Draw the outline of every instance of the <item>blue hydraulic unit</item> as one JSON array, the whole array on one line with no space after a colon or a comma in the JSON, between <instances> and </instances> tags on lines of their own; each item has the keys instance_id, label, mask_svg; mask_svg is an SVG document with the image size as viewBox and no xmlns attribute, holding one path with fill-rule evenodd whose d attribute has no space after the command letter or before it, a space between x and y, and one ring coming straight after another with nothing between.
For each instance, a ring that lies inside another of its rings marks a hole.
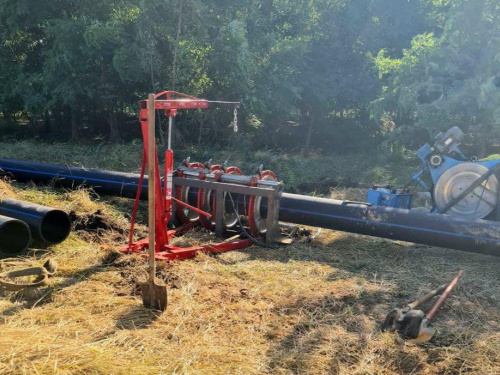
<instances>
[{"instance_id":1,"label":"blue hydraulic unit","mask_svg":"<svg viewBox=\"0 0 500 375\"><path fill-rule=\"evenodd\" d=\"M404 190L406 189L394 189L389 185L383 185L381 186L375 186L369 189L367 193L367 203L379 206L385 206L399 208L410 209L412 204L413 196Z\"/></svg>"}]
</instances>

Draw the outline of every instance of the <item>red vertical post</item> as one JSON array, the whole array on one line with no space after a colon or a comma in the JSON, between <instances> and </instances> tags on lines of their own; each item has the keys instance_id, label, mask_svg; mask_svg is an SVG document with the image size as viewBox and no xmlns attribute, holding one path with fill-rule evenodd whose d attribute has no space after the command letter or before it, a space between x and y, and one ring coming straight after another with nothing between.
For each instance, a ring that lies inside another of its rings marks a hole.
<instances>
[{"instance_id":1,"label":"red vertical post","mask_svg":"<svg viewBox=\"0 0 500 375\"><path fill-rule=\"evenodd\" d=\"M172 211L172 200L173 178L173 172L174 154L172 149L167 149L165 155L165 210L168 216L168 219L170 219L170 215Z\"/></svg>"},{"instance_id":2,"label":"red vertical post","mask_svg":"<svg viewBox=\"0 0 500 375\"><path fill-rule=\"evenodd\" d=\"M154 158L156 162L154 170L155 217L155 227L156 245L155 252L161 252L165 251L169 242L167 227L171 215L172 209L173 165L173 153L171 145L171 135L173 120L177 113L177 109L187 109L208 108L208 101L200 99L172 91L164 91L155 95L154 108L149 108L148 100L143 100L139 102L139 118L141 125L144 149L143 169L148 161L147 151L148 149L148 128L149 110L163 110L169 118L169 144L165 156L165 166L164 187L162 184L158 159L158 151L155 144L154 151ZM139 183L133 215L131 227L131 232L127 249L130 250L134 247L133 238L133 232L136 214L139 202L140 195L140 191L143 185L143 178ZM140 246L144 246L147 241L140 241ZM165 95L166 99L159 99Z\"/></svg>"}]
</instances>

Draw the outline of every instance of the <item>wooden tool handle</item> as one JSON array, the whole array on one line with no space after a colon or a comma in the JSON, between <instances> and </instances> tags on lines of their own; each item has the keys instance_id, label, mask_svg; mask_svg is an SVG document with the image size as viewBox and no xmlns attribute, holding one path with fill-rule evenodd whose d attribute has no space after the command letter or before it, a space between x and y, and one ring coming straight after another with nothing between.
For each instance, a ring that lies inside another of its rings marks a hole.
<instances>
[{"instance_id":1,"label":"wooden tool handle","mask_svg":"<svg viewBox=\"0 0 500 375\"><path fill-rule=\"evenodd\" d=\"M434 317L438 310L444 302L447 299L451 292L454 288L463 274L463 270L460 270L455 277L446 288L444 292L435 304L431 310L426 316L426 320L430 320Z\"/></svg>"},{"instance_id":2,"label":"wooden tool handle","mask_svg":"<svg viewBox=\"0 0 500 375\"><path fill-rule=\"evenodd\" d=\"M414 309L430 300L431 299L438 294L442 293L446 288L449 284L444 284L430 292L421 298L407 305L412 309Z\"/></svg>"},{"instance_id":3,"label":"wooden tool handle","mask_svg":"<svg viewBox=\"0 0 500 375\"><path fill-rule=\"evenodd\" d=\"M155 98L154 94L149 94L148 99L148 143L147 147L148 155L147 153L148 175L148 219L149 241L149 279L154 283L156 270L155 263L155 193L155 171L156 167L155 142Z\"/></svg>"}]
</instances>

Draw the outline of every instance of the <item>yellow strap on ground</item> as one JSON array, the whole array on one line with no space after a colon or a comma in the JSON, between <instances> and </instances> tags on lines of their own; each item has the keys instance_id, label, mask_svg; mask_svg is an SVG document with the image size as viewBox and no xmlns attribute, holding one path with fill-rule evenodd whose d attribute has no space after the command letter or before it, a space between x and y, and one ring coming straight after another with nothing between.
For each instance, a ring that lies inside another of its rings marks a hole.
<instances>
[{"instance_id":1,"label":"yellow strap on ground","mask_svg":"<svg viewBox=\"0 0 500 375\"><path fill-rule=\"evenodd\" d=\"M0 274L0 287L9 291L19 291L29 287L38 287L47 285L49 276L54 275L57 270L57 264L53 259L48 259L43 265L42 267L32 267L24 269L5 272ZM36 279L31 283L17 283L14 281L17 277L36 276Z\"/></svg>"}]
</instances>

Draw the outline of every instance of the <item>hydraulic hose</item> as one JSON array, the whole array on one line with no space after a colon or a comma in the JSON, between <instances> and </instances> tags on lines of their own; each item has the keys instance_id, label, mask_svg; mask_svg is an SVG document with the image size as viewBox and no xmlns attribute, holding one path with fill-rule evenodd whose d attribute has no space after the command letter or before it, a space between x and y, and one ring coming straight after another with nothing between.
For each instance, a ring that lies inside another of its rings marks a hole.
<instances>
[{"instance_id":1,"label":"hydraulic hose","mask_svg":"<svg viewBox=\"0 0 500 375\"><path fill-rule=\"evenodd\" d=\"M11 257L17 255L27 249L31 241L31 234L30 229L27 224L19 220L9 217L0 215L0 255Z\"/></svg>"},{"instance_id":2,"label":"hydraulic hose","mask_svg":"<svg viewBox=\"0 0 500 375\"><path fill-rule=\"evenodd\" d=\"M5 215L20 220L28 225L35 239L50 244L56 244L65 240L68 236L71 230L71 222L67 213L61 210L27 202L11 199L3 199L0 203L0 215Z\"/></svg>"}]
</instances>

